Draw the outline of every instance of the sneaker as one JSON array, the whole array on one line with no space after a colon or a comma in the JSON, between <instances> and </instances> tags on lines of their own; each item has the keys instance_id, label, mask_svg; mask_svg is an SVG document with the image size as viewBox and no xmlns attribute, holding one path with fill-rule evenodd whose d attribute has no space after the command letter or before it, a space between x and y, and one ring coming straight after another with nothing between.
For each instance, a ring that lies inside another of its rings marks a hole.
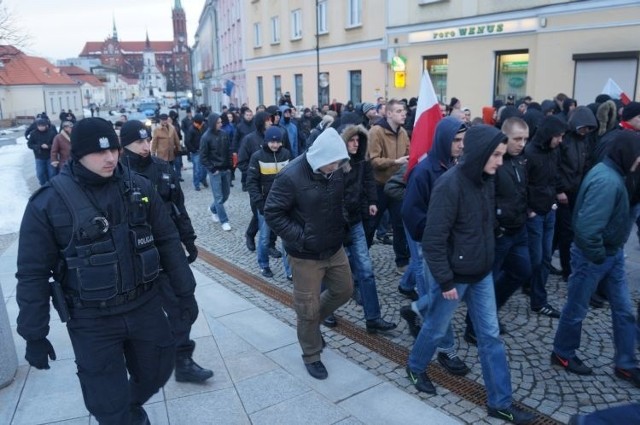
<instances>
[{"instance_id":1,"label":"sneaker","mask_svg":"<svg viewBox=\"0 0 640 425\"><path fill-rule=\"evenodd\" d=\"M620 378L626 380L630 382L635 386L640 388L640 368L624 369L616 367L615 369L615 375Z\"/></svg>"},{"instance_id":2,"label":"sneaker","mask_svg":"<svg viewBox=\"0 0 640 425\"><path fill-rule=\"evenodd\" d=\"M591 307L596 308L603 308L606 300L598 294L594 293L591 297L589 303Z\"/></svg>"},{"instance_id":3,"label":"sneaker","mask_svg":"<svg viewBox=\"0 0 640 425\"><path fill-rule=\"evenodd\" d=\"M437 356L438 361L450 374L458 376L463 376L467 374L470 370L466 364L458 357L457 353L451 353L439 352Z\"/></svg>"},{"instance_id":4,"label":"sneaker","mask_svg":"<svg viewBox=\"0 0 640 425\"><path fill-rule=\"evenodd\" d=\"M402 277L406 271L408 267L407 265L402 265L404 266L397 266L396 269L397 274L401 275Z\"/></svg>"},{"instance_id":5,"label":"sneaker","mask_svg":"<svg viewBox=\"0 0 640 425\"><path fill-rule=\"evenodd\" d=\"M418 391L423 392L430 394L436 394L436 388L430 380L426 372L417 373L410 370L410 369L407 365L406 371L408 378Z\"/></svg>"},{"instance_id":6,"label":"sneaker","mask_svg":"<svg viewBox=\"0 0 640 425\"><path fill-rule=\"evenodd\" d=\"M377 236L376 238L379 242L380 243L386 245L392 245L393 243L393 242L389 235L388 235L381 236Z\"/></svg>"},{"instance_id":7,"label":"sneaker","mask_svg":"<svg viewBox=\"0 0 640 425\"><path fill-rule=\"evenodd\" d=\"M261 271L262 276L269 278L272 278L274 275L270 268L268 267L264 267L266 268L262 268Z\"/></svg>"},{"instance_id":8,"label":"sneaker","mask_svg":"<svg viewBox=\"0 0 640 425\"><path fill-rule=\"evenodd\" d=\"M550 265L550 274L553 275L558 276L562 276L563 274L563 270L555 267L554 265Z\"/></svg>"},{"instance_id":9,"label":"sneaker","mask_svg":"<svg viewBox=\"0 0 640 425\"><path fill-rule=\"evenodd\" d=\"M408 290L405 289L400 286L398 286L398 292L413 301L417 301L419 297L416 291L412 289Z\"/></svg>"},{"instance_id":10,"label":"sneaker","mask_svg":"<svg viewBox=\"0 0 640 425\"><path fill-rule=\"evenodd\" d=\"M273 258L280 258L282 257L282 253L279 250L274 247L270 247L269 250L269 256Z\"/></svg>"},{"instance_id":11,"label":"sneaker","mask_svg":"<svg viewBox=\"0 0 640 425\"><path fill-rule=\"evenodd\" d=\"M467 326L463 337L466 342L471 345L476 345L477 347L477 338L473 329L471 326Z\"/></svg>"},{"instance_id":12,"label":"sneaker","mask_svg":"<svg viewBox=\"0 0 640 425\"><path fill-rule=\"evenodd\" d=\"M519 408L512 404L510 407L503 409L495 409L488 406L488 414L493 417L501 419L515 424L522 425L530 424L535 420L535 416L533 414Z\"/></svg>"},{"instance_id":13,"label":"sneaker","mask_svg":"<svg viewBox=\"0 0 640 425\"><path fill-rule=\"evenodd\" d=\"M570 359L563 358L553 351L551 354L551 364L559 365L560 366L569 372L580 375L588 375L592 374L592 369L584 364L580 359L576 356Z\"/></svg>"},{"instance_id":14,"label":"sneaker","mask_svg":"<svg viewBox=\"0 0 640 425\"><path fill-rule=\"evenodd\" d=\"M309 374L314 378L320 380L325 380L328 376L328 371L324 365L321 361L317 361L312 363L305 363L305 366Z\"/></svg>"},{"instance_id":15,"label":"sneaker","mask_svg":"<svg viewBox=\"0 0 640 425\"><path fill-rule=\"evenodd\" d=\"M337 326L337 321L334 315L332 314L325 318L322 322L324 326L331 328L333 328Z\"/></svg>"},{"instance_id":16,"label":"sneaker","mask_svg":"<svg viewBox=\"0 0 640 425\"><path fill-rule=\"evenodd\" d=\"M216 223L220 222L219 216L215 213L211 212L213 222Z\"/></svg>"},{"instance_id":17,"label":"sneaker","mask_svg":"<svg viewBox=\"0 0 640 425\"><path fill-rule=\"evenodd\" d=\"M208 188L209 188L209 185L205 179L203 182L202 180L202 183L203 187Z\"/></svg>"},{"instance_id":18,"label":"sneaker","mask_svg":"<svg viewBox=\"0 0 640 425\"><path fill-rule=\"evenodd\" d=\"M245 242L246 246L249 251L254 252L256 249L254 238L248 235L245 235Z\"/></svg>"},{"instance_id":19,"label":"sneaker","mask_svg":"<svg viewBox=\"0 0 640 425\"><path fill-rule=\"evenodd\" d=\"M421 321L419 315L414 312L410 306L403 306L400 310L400 315L407 323L410 334L416 339L421 329Z\"/></svg>"},{"instance_id":20,"label":"sneaker","mask_svg":"<svg viewBox=\"0 0 640 425\"><path fill-rule=\"evenodd\" d=\"M195 191L200 191L201 190L199 186L197 186L196 188L195 186Z\"/></svg>"},{"instance_id":21,"label":"sneaker","mask_svg":"<svg viewBox=\"0 0 640 425\"><path fill-rule=\"evenodd\" d=\"M286 277L288 281L293 281L293 275L291 274L289 275L286 276Z\"/></svg>"},{"instance_id":22,"label":"sneaker","mask_svg":"<svg viewBox=\"0 0 640 425\"><path fill-rule=\"evenodd\" d=\"M221 225L223 231L230 231L231 229L231 227L229 223L227 222Z\"/></svg>"},{"instance_id":23,"label":"sneaker","mask_svg":"<svg viewBox=\"0 0 640 425\"><path fill-rule=\"evenodd\" d=\"M550 305L548 304L538 309L532 309L535 313L553 318L559 318L561 313Z\"/></svg>"},{"instance_id":24,"label":"sneaker","mask_svg":"<svg viewBox=\"0 0 640 425\"><path fill-rule=\"evenodd\" d=\"M374 334L378 332L387 332L393 330L397 327L397 324L388 322L381 318L373 320L366 320L366 329L367 333Z\"/></svg>"}]
</instances>

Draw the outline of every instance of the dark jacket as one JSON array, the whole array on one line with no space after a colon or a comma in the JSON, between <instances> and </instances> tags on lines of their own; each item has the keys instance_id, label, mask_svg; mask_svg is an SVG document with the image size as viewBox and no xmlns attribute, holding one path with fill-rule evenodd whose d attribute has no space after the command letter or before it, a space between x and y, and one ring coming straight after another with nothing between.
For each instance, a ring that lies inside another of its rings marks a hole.
<instances>
[{"instance_id":1,"label":"dark jacket","mask_svg":"<svg viewBox=\"0 0 640 425\"><path fill-rule=\"evenodd\" d=\"M198 153L200 149L202 135L205 133L207 128L204 122L200 128L199 128L194 125L196 124L192 122L189 127L185 134L185 146L190 153Z\"/></svg>"},{"instance_id":2,"label":"dark jacket","mask_svg":"<svg viewBox=\"0 0 640 425\"><path fill-rule=\"evenodd\" d=\"M577 129L584 126L589 127L595 130L598 125L595 116L591 110L585 106L581 106L574 109L568 121L569 129L558 148L560 153L560 163L558 193L563 192L572 198L577 194L582 179L589 168L589 147L595 144L590 140L595 140L596 132L592 132L584 136L578 134Z\"/></svg>"},{"instance_id":3,"label":"dark jacket","mask_svg":"<svg viewBox=\"0 0 640 425\"><path fill-rule=\"evenodd\" d=\"M169 215L178 229L181 242L186 246L194 243L196 236L190 218L184 204L184 195L179 180L170 164L162 159L152 156L143 157L127 149L123 149L120 160L122 164L148 179L163 201Z\"/></svg>"},{"instance_id":4,"label":"dark jacket","mask_svg":"<svg viewBox=\"0 0 640 425\"><path fill-rule=\"evenodd\" d=\"M238 153L241 146L241 142L247 135L256 130L255 119L248 121L245 120L244 117L241 117L240 122L236 126L232 141L232 151Z\"/></svg>"},{"instance_id":5,"label":"dark jacket","mask_svg":"<svg viewBox=\"0 0 640 425\"><path fill-rule=\"evenodd\" d=\"M511 235L516 233L526 224L528 204L527 203L527 178L525 162L523 154L514 157L506 153L503 157L503 164L497 171L495 177L495 201L496 217L498 225L498 234L503 234Z\"/></svg>"},{"instance_id":6,"label":"dark jacket","mask_svg":"<svg viewBox=\"0 0 640 425\"><path fill-rule=\"evenodd\" d=\"M506 136L493 126L479 125L470 128L465 136L465 150L459 164L446 172L436 181L430 198L429 211L422 241L423 252L431 273L443 292L453 289L455 284L464 283L469 284L479 282L491 272L493 266L495 246L494 224L495 216L494 182L492 177L484 173L484 167L500 142L506 142Z\"/></svg>"},{"instance_id":7,"label":"dark jacket","mask_svg":"<svg viewBox=\"0 0 640 425\"><path fill-rule=\"evenodd\" d=\"M555 116L546 116L542 121L533 139L525 146L524 153L525 157L528 183L527 190L528 208L538 214L547 214L556 202L556 194L558 193L559 179L560 156L557 148L551 148L550 143L553 136L563 133L567 130L567 125L562 119Z\"/></svg>"},{"instance_id":8,"label":"dark jacket","mask_svg":"<svg viewBox=\"0 0 640 425\"><path fill-rule=\"evenodd\" d=\"M359 143L358 148L355 154L349 154L350 159L349 164L350 170L344 174L344 180L345 192L344 199L348 222L351 226L362 221L365 217L369 216L369 205L377 205L377 192L372 170L370 163L366 159L368 133L364 126L360 125L348 125L340 128L340 133L345 143L356 134L359 136Z\"/></svg>"},{"instance_id":9,"label":"dark jacket","mask_svg":"<svg viewBox=\"0 0 640 425\"><path fill-rule=\"evenodd\" d=\"M69 288L65 285L67 269L60 253L70 245L72 238L72 216L59 193L48 183L39 189L29 200L21 224L16 277L18 281L16 295L20 309L17 332L27 340L38 340L46 337L49 330L49 322L51 287L49 279L53 277L62 284L63 291L68 294ZM165 272L176 295L180 297L193 295L195 283L185 255L175 255L182 250L178 233L167 213L162 201L145 178L133 175L135 183L146 198L146 222L150 225L154 244L160 256L160 264ZM129 180L124 168L119 166L111 178L102 178L92 173L72 159L60 173L75 178L96 203L96 207L108 218L111 230L122 224L127 225L128 195L123 192L124 180ZM149 300L142 295L133 300L117 306L100 308L88 307L82 311L91 310L96 317L118 314L133 309ZM134 273L134 270L122 270L118 273Z\"/></svg>"},{"instance_id":10,"label":"dark jacket","mask_svg":"<svg viewBox=\"0 0 640 425\"><path fill-rule=\"evenodd\" d=\"M265 122L269 114L266 112L259 112L254 116L255 130L246 135L240 142L238 153L238 168L244 173L246 173L248 169L250 159L254 152L259 151L262 147L264 142L265 128L266 127Z\"/></svg>"},{"instance_id":11,"label":"dark jacket","mask_svg":"<svg viewBox=\"0 0 640 425\"><path fill-rule=\"evenodd\" d=\"M219 118L219 114L211 113L208 118L208 128L202 136L200 142L201 163L208 171L214 173L217 171L231 170L232 166L232 152L229 139L227 133L220 130L216 130L216 123Z\"/></svg>"},{"instance_id":12,"label":"dark jacket","mask_svg":"<svg viewBox=\"0 0 640 425\"><path fill-rule=\"evenodd\" d=\"M282 147L278 151L274 152L269 148L267 143L263 141L263 144L261 149L253 153L250 159L247 173L246 186L249 193L251 206L262 213L264 210L264 205L265 201L277 174L289 163L291 156L288 150Z\"/></svg>"},{"instance_id":13,"label":"dark jacket","mask_svg":"<svg viewBox=\"0 0 640 425\"><path fill-rule=\"evenodd\" d=\"M341 249L346 231L346 220L344 214L344 177L341 167L328 177L319 172L319 168L335 161L348 161L348 156L344 142L334 129L328 129L320 135L309 151L290 162L288 166L277 175L265 203L264 216L269 226L283 241L285 249L289 255L297 258L321 260L329 258Z\"/></svg>"},{"instance_id":14,"label":"dark jacket","mask_svg":"<svg viewBox=\"0 0 640 425\"><path fill-rule=\"evenodd\" d=\"M402 206L402 219L413 241L421 241L427 218L428 205L433 187L437 179L456 163L451 156L451 148L453 140L458 132L464 125L462 121L456 118L449 116L444 118L438 123L435 131L433 144L427 156L416 165L409 175L405 195Z\"/></svg>"},{"instance_id":15,"label":"dark jacket","mask_svg":"<svg viewBox=\"0 0 640 425\"><path fill-rule=\"evenodd\" d=\"M39 131L37 128L30 133L28 138L27 145L33 152L36 159L50 159L50 154L53 141L57 134L56 130L50 124L45 131ZM43 143L49 147L47 148L42 148Z\"/></svg>"}]
</instances>

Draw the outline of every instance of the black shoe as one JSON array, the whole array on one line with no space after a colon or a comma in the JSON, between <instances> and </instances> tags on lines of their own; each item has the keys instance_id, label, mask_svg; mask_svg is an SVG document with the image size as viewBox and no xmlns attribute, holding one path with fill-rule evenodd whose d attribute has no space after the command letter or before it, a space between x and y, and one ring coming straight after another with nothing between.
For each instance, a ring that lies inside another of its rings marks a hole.
<instances>
[{"instance_id":1,"label":"black shoe","mask_svg":"<svg viewBox=\"0 0 640 425\"><path fill-rule=\"evenodd\" d=\"M568 359L564 358L553 352L551 354L551 363L560 366L569 372L580 375L592 375L592 369L584 364L577 356L572 357L574 358Z\"/></svg>"},{"instance_id":2,"label":"black shoe","mask_svg":"<svg viewBox=\"0 0 640 425\"><path fill-rule=\"evenodd\" d=\"M523 285L521 289L523 294L529 296L531 296L531 289L530 285Z\"/></svg>"},{"instance_id":3,"label":"black shoe","mask_svg":"<svg viewBox=\"0 0 640 425\"><path fill-rule=\"evenodd\" d=\"M400 310L400 315L407 323L410 334L416 339L421 329L421 321L419 315L412 310L411 306L403 306Z\"/></svg>"},{"instance_id":4,"label":"black shoe","mask_svg":"<svg viewBox=\"0 0 640 425\"><path fill-rule=\"evenodd\" d=\"M549 265L550 269L550 273L551 275L562 276L563 274L563 273L562 269L559 269L554 266L551 264Z\"/></svg>"},{"instance_id":5,"label":"black shoe","mask_svg":"<svg viewBox=\"0 0 640 425\"><path fill-rule=\"evenodd\" d=\"M206 180L202 182L203 187L208 188L209 188L209 185L206 181Z\"/></svg>"},{"instance_id":6,"label":"black shoe","mask_svg":"<svg viewBox=\"0 0 640 425\"><path fill-rule=\"evenodd\" d=\"M274 275L270 268L268 267L264 267L266 268L261 269L261 273L264 277L271 278L274 276Z\"/></svg>"},{"instance_id":7,"label":"black shoe","mask_svg":"<svg viewBox=\"0 0 640 425\"><path fill-rule=\"evenodd\" d=\"M418 373L411 371L407 365L406 371L408 378L418 391L423 392L430 394L436 394L436 389L428 377L426 372Z\"/></svg>"},{"instance_id":8,"label":"black shoe","mask_svg":"<svg viewBox=\"0 0 640 425\"><path fill-rule=\"evenodd\" d=\"M201 190L200 187L195 187L195 191L200 191Z\"/></svg>"},{"instance_id":9,"label":"black shoe","mask_svg":"<svg viewBox=\"0 0 640 425\"><path fill-rule=\"evenodd\" d=\"M323 325L327 327L332 328L337 326L337 321L334 315L332 314L323 320Z\"/></svg>"},{"instance_id":10,"label":"black shoe","mask_svg":"<svg viewBox=\"0 0 640 425\"><path fill-rule=\"evenodd\" d=\"M279 250L274 247L270 247L269 250L269 256L273 258L280 258L282 257L282 253Z\"/></svg>"},{"instance_id":11,"label":"black shoe","mask_svg":"<svg viewBox=\"0 0 640 425\"><path fill-rule=\"evenodd\" d=\"M388 322L381 318L373 320L366 320L366 329L367 333L374 334L378 332L387 332L393 330L397 327L397 324L392 323Z\"/></svg>"},{"instance_id":12,"label":"black shoe","mask_svg":"<svg viewBox=\"0 0 640 425\"><path fill-rule=\"evenodd\" d=\"M380 243L386 245L392 245L393 243L392 239L387 235L385 235L382 237L377 236L376 238L379 242Z\"/></svg>"},{"instance_id":13,"label":"black shoe","mask_svg":"<svg viewBox=\"0 0 640 425\"><path fill-rule=\"evenodd\" d=\"M286 278L288 281L293 281L293 276L291 275L287 275Z\"/></svg>"},{"instance_id":14,"label":"black shoe","mask_svg":"<svg viewBox=\"0 0 640 425\"><path fill-rule=\"evenodd\" d=\"M150 420L149 422L148 416L146 412L142 406L130 406L131 425L150 425Z\"/></svg>"},{"instance_id":15,"label":"black shoe","mask_svg":"<svg viewBox=\"0 0 640 425\"><path fill-rule=\"evenodd\" d=\"M477 338L473 329L471 326L467 326L463 337L464 339L468 344L477 346Z\"/></svg>"},{"instance_id":16,"label":"black shoe","mask_svg":"<svg viewBox=\"0 0 640 425\"><path fill-rule=\"evenodd\" d=\"M546 305L537 309L531 309L536 313L553 318L559 318L561 313L550 305Z\"/></svg>"},{"instance_id":17,"label":"black shoe","mask_svg":"<svg viewBox=\"0 0 640 425\"><path fill-rule=\"evenodd\" d=\"M176 359L175 378L176 382L192 382L197 383L205 381L214 375L213 371L201 367L190 357L179 357Z\"/></svg>"},{"instance_id":18,"label":"black shoe","mask_svg":"<svg viewBox=\"0 0 640 425\"><path fill-rule=\"evenodd\" d=\"M327 370L321 361L317 361L312 363L305 363L305 366L309 374L314 378L320 380L325 380L328 376L328 372Z\"/></svg>"},{"instance_id":19,"label":"black shoe","mask_svg":"<svg viewBox=\"0 0 640 425\"><path fill-rule=\"evenodd\" d=\"M498 322L499 328L499 333L500 335L504 335L507 334L506 326L505 328L502 324L503 323Z\"/></svg>"},{"instance_id":20,"label":"black shoe","mask_svg":"<svg viewBox=\"0 0 640 425\"><path fill-rule=\"evenodd\" d=\"M488 406L488 414L493 417L501 419L505 421L520 425L524 425L532 423L535 419L535 415L519 408L512 404L510 407L503 409L495 409Z\"/></svg>"},{"instance_id":21,"label":"black shoe","mask_svg":"<svg viewBox=\"0 0 640 425\"><path fill-rule=\"evenodd\" d=\"M437 356L438 361L450 374L459 376L463 376L467 374L470 370L464 362L459 358L457 354L452 354L441 352Z\"/></svg>"},{"instance_id":22,"label":"black shoe","mask_svg":"<svg viewBox=\"0 0 640 425\"><path fill-rule=\"evenodd\" d=\"M591 307L596 308L603 308L606 300L596 293L594 293L591 297L589 303Z\"/></svg>"},{"instance_id":23,"label":"black shoe","mask_svg":"<svg viewBox=\"0 0 640 425\"><path fill-rule=\"evenodd\" d=\"M254 252L256 249L254 238L250 237L249 235L245 235L245 240L247 249L252 252Z\"/></svg>"},{"instance_id":24,"label":"black shoe","mask_svg":"<svg viewBox=\"0 0 640 425\"><path fill-rule=\"evenodd\" d=\"M635 386L640 388L640 368L624 369L615 367L615 375L621 379L626 380L630 382Z\"/></svg>"},{"instance_id":25,"label":"black shoe","mask_svg":"<svg viewBox=\"0 0 640 425\"><path fill-rule=\"evenodd\" d=\"M398 292L408 298L412 301L417 301L419 297L416 291L412 289L411 290L407 290L403 288L400 286L398 286Z\"/></svg>"}]
</instances>

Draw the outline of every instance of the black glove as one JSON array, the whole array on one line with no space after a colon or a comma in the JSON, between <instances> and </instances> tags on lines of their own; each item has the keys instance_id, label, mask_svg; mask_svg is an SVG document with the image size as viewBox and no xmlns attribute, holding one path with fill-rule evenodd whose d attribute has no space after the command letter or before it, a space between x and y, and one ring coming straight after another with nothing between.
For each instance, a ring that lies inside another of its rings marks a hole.
<instances>
[{"instance_id":1,"label":"black glove","mask_svg":"<svg viewBox=\"0 0 640 425\"><path fill-rule=\"evenodd\" d=\"M199 312L198 305L196 301L194 294L187 296L179 298L179 303L181 314L181 318L183 321L187 321L192 324L196 321Z\"/></svg>"},{"instance_id":2,"label":"black glove","mask_svg":"<svg viewBox=\"0 0 640 425\"><path fill-rule=\"evenodd\" d=\"M190 243L185 245L185 247L188 253L187 259L189 263L193 263L197 258L198 254L198 250L194 243L192 242Z\"/></svg>"},{"instance_id":3,"label":"black glove","mask_svg":"<svg viewBox=\"0 0 640 425\"><path fill-rule=\"evenodd\" d=\"M42 338L44 339L26 341L26 351L25 358L30 365L38 369L49 369L49 367L47 356L52 360L56 360L56 354L53 347L47 338Z\"/></svg>"}]
</instances>

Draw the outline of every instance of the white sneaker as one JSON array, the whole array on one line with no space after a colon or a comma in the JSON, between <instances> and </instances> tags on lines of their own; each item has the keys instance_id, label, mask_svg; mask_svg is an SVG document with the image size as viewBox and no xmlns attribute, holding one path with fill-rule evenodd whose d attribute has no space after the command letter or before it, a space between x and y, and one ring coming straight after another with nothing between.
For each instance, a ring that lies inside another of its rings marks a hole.
<instances>
[{"instance_id":1,"label":"white sneaker","mask_svg":"<svg viewBox=\"0 0 640 425\"><path fill-rule=\"evenodd\" d=\"M226 231L230 231L231 229L230 223L226 222L222 224L222 230Z\"/></svg>"},{"instance_id":2,"label":"white sneaker","mask_svg":"<svg viewBox=\"0 0 640 425\"><path fill-rule=\"evenodd\" d=\"M217 223L220 222L219 216L215 213L211 212L213 222Z\"/></svg>"}]
</instances>

